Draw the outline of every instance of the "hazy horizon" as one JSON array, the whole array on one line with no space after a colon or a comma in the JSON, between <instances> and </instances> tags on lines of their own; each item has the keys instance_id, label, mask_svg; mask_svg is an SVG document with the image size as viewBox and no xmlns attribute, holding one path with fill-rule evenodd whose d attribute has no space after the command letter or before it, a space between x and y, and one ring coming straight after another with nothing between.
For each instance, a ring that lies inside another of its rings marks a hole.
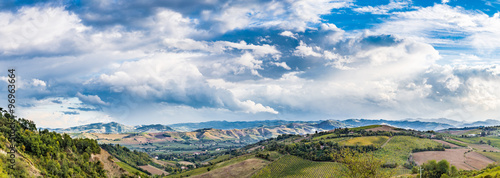
<instances>
[{"instance_id":1,"label":"hazy horizon","mask_svg":"<svg viewBox=\"0 0 500 178\"><path fill-rule=\"evenodd\" d=\"M199 1L131 2L104 0L76 1L68 0L50 1L25 0L0 2L0 66L4 66L0 81L2 108L7 107L7 69L16 68L16 116L34 120L39 127L62 128L100 122L115 122L133 125L156 123L165 124L219 120L236 121L267 120L316 120L356 118L400 120L407 118L435 119L442 118L468 122L500 119L500 2L455 0L424 1L398 0L376 1L337 0L251 1Z\"/></svg>"}]
</instances>

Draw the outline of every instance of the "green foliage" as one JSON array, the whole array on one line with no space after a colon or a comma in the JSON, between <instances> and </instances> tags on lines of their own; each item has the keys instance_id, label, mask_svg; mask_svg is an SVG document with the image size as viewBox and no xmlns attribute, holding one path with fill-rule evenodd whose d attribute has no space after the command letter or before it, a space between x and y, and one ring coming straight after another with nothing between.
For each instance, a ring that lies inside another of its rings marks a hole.
<instances>
[{"instance_id":1,"label":"green foliage","mask_svg":"<svg viewBox=\"0 0 500 178\"><path fill-rule=\"evenodd\" d=\"M456 167L454 167L450 168L450 163L446 160L442 160L438 162L434 160L429 160L428 162L423 164L422 166L423 170L422 173L422 177L429 178L435 178L450 177L450 175L456 175L457 173Z\"/></svg>"},{"instance_id":2,"label":"green foliage","mask_svg":"<svg viewBox=\"0 0 500 178\"><path fill-rule=\"evenodd\" d=\"M146 165L152 162L151 158L148 154L144 152L140 152L136 151L137 150L132 151L126 147L122 146L118 145L120 144L115 145L109 144L101 144L101 147L115 157L121 161L125 162L133 166L141 166Z\"/></svg>"},{"instance_id":3,"label":"green foliage","mask_svg":"<svg viewBox=\"0 0 500 178\"><path fill-rule=\"evenodd\" d=\"M6 113L1 115L0 122L0 145L11 144L1 136L14 132L15 136L16 150L22 158L18 158L16 161L15 169L2 169L10 175L16 177L32 177L28 174L30 167L25 162L35 165L43 177L105 177L106 174L102 164L98 161L89 161L90 154L97 154L101 152L96 140L86 139L73 139L66 134L61 135L55 132L50 132L47 130L37 130L36 126L33 121L25 119L14 119ZM6 159L1 162L7 163ZM15 125L11 129L11 124Z\"/></svg>"},{"instance_id":4,"label":"green foliage","mask_svg":"<svg viewBox=\"0 0 500 178\"><path fill-rule=\"evenodd\" d=\"M341 172L345 175L342 177L359 178L380 178L391 177L394 173L390 171L382 170L385 161L374 156L373 153L360 153L356 151L352 151L348 149L343 149L339 155L340 157L340 162L344 163L345 167L348 168Z\"/></svg>"},{"instance_id":5,"label":"green foliage","mask_svg":"<svg viewBox=\"0 0 500 178\"><path fill-rule=\"evenodd\" d=\"M489 178L500 177L500 166L497 164L490 164L485 168L481 170L459 171L457 178L458 177L468 177L485 178Z\"/></svg>"},{"instance_id":6,"label":"green foliage","mask_svg":"<svg viewBox=\"0 0 500 178\"><path fill-rule=\"evenodd\" d=\"M128 172L134 174L138 173L143 174L147 174L143 172L142 171L135 168L131 166L124 162L116 162L116 164Z\"/></svg>"}]
</instances>

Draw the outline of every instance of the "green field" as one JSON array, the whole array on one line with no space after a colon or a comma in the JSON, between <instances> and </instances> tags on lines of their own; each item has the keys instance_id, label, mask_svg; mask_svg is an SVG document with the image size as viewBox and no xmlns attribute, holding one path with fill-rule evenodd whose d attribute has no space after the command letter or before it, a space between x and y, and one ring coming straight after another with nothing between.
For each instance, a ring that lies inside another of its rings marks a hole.
<instances>
[{"instance_id":1,"label":"green field","mask_svg":"<svg viewBox=\"0 0 500 178\"><path fill-rule=\"evenodd\" d=\"M468 145L463 143L448 139L447 140L443 140L449 143L457 145L463 147L467 147Z\"/></svg>"},{"instance_id":2,"label":"green field","mask_svg":"<svg viewBox=\"0 0 500 178\"><path fill-rule=\"evenodd\" d=\"M390 137L384 136L368 136L366 137L356 137L343 141L339 142L340 145L353 146L357 146L355 145L361 146L365 146L372 145L378 147L379 147L386 142L389 138Z\"/></svg>"},{"instance_id":3,"label":"green field","mask_svg":"<svg viewBox=\"0 0 500 178\"><path fill-rule=\"evenodd\" d=\"M275 161L265 167L254 175L253 177L257 178L262 177L274 177L278 178L287 177L341 177L341 171L343 167L341 164L333 162L315 162L303 159L295 156L290 155L286 155Z\"/></svg>"},{"instance_id":4,"label":"green field","mask_svg":"<svg viewBox=\"0 0 500 178\"><path fill-rule=\"evenodd\" d=\"M405 163L413 149L418 148L436 147L442 145L442 144L433 141L429 139L424 139L411 136L394 136L385 146L385 147L375 151L375 155L379 158L387 160L387 162L394 163L401 165Z\"/></svg>"},{"instance_id":5,"label":"green field","mask_svg":"<svg viewBox=\"0 0 500 178\"><path fill-rule=\"evenodd\" d=\"M134 174L132 173L138 172L143 174L147 174L146 173L139 170L123 162L116 162L116 164L128 172Z\"/></svg>"},{"instance_id":6,"label":"green field","mask_svg":"<svg viewBox=\"0 0 500 178\"><path fill-rule=\"evenodd\" d=\"M482 142L487 142L489 139L491 142L491 146L493 146L499 148L500 146L500 137L494 137L488 136L490 137L471 137L461 138L463 137L453 138L455 139L466 143L479 144L482 139L484 141Z\"/></svg>"}]
</instances>

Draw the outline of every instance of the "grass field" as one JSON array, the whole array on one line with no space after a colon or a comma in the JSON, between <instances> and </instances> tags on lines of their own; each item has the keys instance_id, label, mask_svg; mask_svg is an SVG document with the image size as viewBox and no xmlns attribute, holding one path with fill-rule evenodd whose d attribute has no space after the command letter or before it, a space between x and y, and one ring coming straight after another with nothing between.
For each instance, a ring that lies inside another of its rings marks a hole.
<instances>
[{"instance_id":1,"label":"grass field","mask_svg":"<svg viewBox=\"0 0 500 178\"><path fill-rule=\"evenodd\" d=\"M405 163L413 149L418 148L436 147L443 144L433 141L429 139L425 139L409 136L394 136L385 146L385 147L375 151L375 155L380 158L387 160L387 162L394 163L401 165Z\"/></svg>"},{"instance_id":2,"label":"grass field","mask_svg":"<svg viewBox=\"0 0 500 178\"><path fill-rule=\"evenodd\" d=\"M294 156L286 155L273 162L262 169L254 175L252 177L258 178L263 177L274 177L278 178L287 177L341 177L341 171L343 166L341 164L333 162L315 162L307 160Z\"/></svg>"},{"instance_id":3,"label":"grass field","mask_svg":"<svg viewBox=\"0 0 500 178\"><path fill-rule=\"evenodd\" d=\"M116 164L120 166L122 168L128 172L134 174L132 173L139 172L143 174L147 174L146 173L139 170L123 162L116 162Z\"/></svg>"},{"instance_id":4,"label":"grass field","mask_svg":"<svg viewBox=\"0 0 500 178\"><path fill-rule=\"evenodd\" d=\"M356 146L356 145L360 146L364 146L373 145L377 147L379 147L389 139L389 137L385 136L369 136L365 137L355 137L351 139L339 142L340 145L352 146Z\"/></svg>"}]
</instances>

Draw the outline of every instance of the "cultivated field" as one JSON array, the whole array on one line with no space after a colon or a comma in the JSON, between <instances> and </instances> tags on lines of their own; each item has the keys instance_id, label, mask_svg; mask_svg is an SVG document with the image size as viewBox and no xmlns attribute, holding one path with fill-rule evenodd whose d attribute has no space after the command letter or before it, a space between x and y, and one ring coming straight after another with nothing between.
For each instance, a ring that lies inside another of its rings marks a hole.
<instances>
[{"instance_id":1,"label":"cultivated field","mask_svg":"<svg viewBox=\"0 0 500 178\"><path fill-rule=\"evenodd\" d=\"M231 165L216 169L199 175L193 176L191 177L196 178L201 178L222 177L234 177L243 178L250 177L256 172L261 169L268 164L269 164L269 161L264 160L256 158L251 158Z\"/></svg>"},{"instance_id":2,"label":"cultivated field","mask_svg":"<svg viewBox=\"0 0 500 178\"><path fill-rule=\"evenodd\" d=\"M357 146L355 145L361 146L365 146L372 145L378 147L385 143L389 138L390 137L384 136L369 136L365 137L355 137L351 139L339 142L339 144L349 146Z\"/></svg>"},{"instance_id":3,"label":"cultivated field","mask_svg":"<svg viewBox=\"0 0 500 178\"><path fill-rule=\"evenodd\" d=\"M496 148L486 144L469 144L469 146L475 149L479 152L483 152L485 150L488 152L500 152L500 149Z\"/></svg>"},{"instance_id":4,"label":"cultivated field","mask_svg":"<svg viewBox=\"0 0 500 178\"><path fill-rule=\"evenodd\" d=\"M446 133L454 135L461 135L474 134L478 134L482 131L479 129L470 129L468 130L455 130L447 131L443 132Z\"/></svg>"},{"instance_id":5,"label":"cultivated field","mask_svg":"<svg viewBox=\"0 0 500 178\"><path fill-rule=\"evenodd\" d=\"M433 141L429 139L425 139L408 136L393 136L389 142L382 148L374 152L377 157L385 160L391 163L397 163L400 165L404 164L407 160L409 156L413 149L419 148L420 149L430 147L436 147L443 144Z\"/></svg>"},{"instance_id":6,"label":"cultivated field","mask_svg":"<svg viewBox=\"0 0 500 178\"><path fill-rule=\"evenodd\" d=\"M500 152L485 152L479 151L481 152L477 152L491 159L497 161L495 162L500 162Z\"/></svg>"},{"instance_id":7,"label":"cultivated field","mask_svg":"<svg viewBox=\"0 0 500 178\"><path fill-rule=\"evenodd\" d=\"M371 129L366 129L366 131L374 131L372 132L381 131L387 131L396 132L400 132L397 130L395 130L395 128L390 126L384 125L379 126L381 127L369 128Z\"/></svg>"},{"instance_id":8,"label":"cultivated field","mask_svg":"<svg viewBox=\"0 0 500 178\"><path fill-rule=\"evenodd\" d=\"M151 173L151 174L160 175L168 175L169 173L167 172L162 170L150 165L146 165L144 166L138 166L141 168Z\"/></svg>"},{"instance_id":9,"label":"cultivated field","mask_svg":"<svg viewBox=\"0 0 500 178\"><path fill-rule=\"evenodd\" d=\"M459 138L455 138L455 139L466 143L475 144L480 144L481 140L486 143L488 140L490 141L492 146L496 147L500 147L500 137L493 137L489 136L487 137L477 137Z\"/></svg>"},{"instance_id":10,"label":"cultivated field","mask_svg":"<svg viewBox=\"0 0 500 178\"><path fill-rule=\"evenodd\" d=\"M483 169L489 164L494 162L494 161L476 152L469 152L468 153L469 149L448 149L445 151L429 151L414 153L413 157L416 163L420 165L430 160L434 160L439 161L445 159L452 165L455 165L458 169L471 170Z\"/></svg>"},{"instance_id":11,"label":"cultivated field","mask_svg":"<svg viewBox=\"0 0 500 178\"><path fill-rule=\"evenodd\" d=\"M437 140L432 140L439 143L440 143L444 145L447 145L451 147L452 148L457 148L461 146L459 146L451 143L445 142L447 141Z\"/></svg>"},{"instance_id":12,"label":"cultivated field","mask_svg":"<svg viewBox=\"0 0 500 178\"><path fill-rule=\"evenodd\" d=\"M343 166L339 163L331 162L315 162L307 160L294 156L286 155L273 162L262 169L253 176L251 176L256 178L265 177L274 177L278 178L291 177L342 177L341 171Z\"/></svg>"},{"instance_id":13,"label":"cultivated field","mask_svg":"<svg viewBox=\"0 0 500 178\"><path fill-rule=\"evenodd\" d=\"M248 159L255 158L255 156L253 155L242 155L244 156L240 156L232 158L226 161L221 162L211 166L206 167L202 167L190 170L186 172L180 173L182 174L178 174L167 176L170 177L187 177L196 175L200 175L204 173L209 172L207 168L210 168L210 171L214 171L218 169L223 168L230 165L239 163ZM229 158L231 157L226 157ZM208 161L211 162L213 161Z\"/></svg>"}]
</instances>

